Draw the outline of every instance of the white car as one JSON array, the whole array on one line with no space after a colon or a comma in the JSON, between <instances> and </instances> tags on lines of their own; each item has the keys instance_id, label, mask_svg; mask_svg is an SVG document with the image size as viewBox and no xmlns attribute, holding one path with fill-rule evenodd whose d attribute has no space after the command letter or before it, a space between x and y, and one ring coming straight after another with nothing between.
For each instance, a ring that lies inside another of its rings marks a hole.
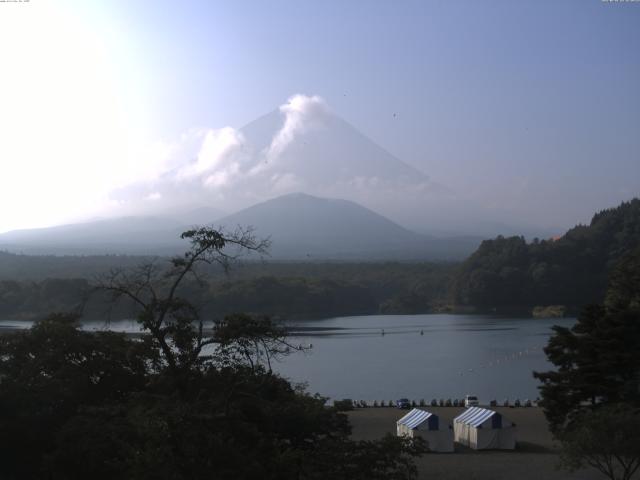
<instances>
[{"instance_id":1,"label":"white car","mask_svg":"<svg viewBox=\"0 0 640 480\"><path fill-rule=\"evenodd\" d=\"M466 395L464 402L464 404L465 408L477 406L479 405L479 402L477 396L473 395Z\"/></svg>"}]
</instances>

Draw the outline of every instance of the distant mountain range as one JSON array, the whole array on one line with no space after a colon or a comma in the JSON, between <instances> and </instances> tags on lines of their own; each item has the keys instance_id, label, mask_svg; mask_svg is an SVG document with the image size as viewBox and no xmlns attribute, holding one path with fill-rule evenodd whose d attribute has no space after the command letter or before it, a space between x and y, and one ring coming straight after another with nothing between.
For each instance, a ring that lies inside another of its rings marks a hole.
<instances>
[{"instance_id":1,"label":"distant mountain range","mask_svg":"<svg viewBox=\"0 0 640 480\"><path fill-rule=\"evenodd\" d=\"M450 260L465 258L477 247L482 238L474 237L458 237L442 239L419 234L406 229L384 217L351 201L321 198L299 193L285 195L257 204L218 220L207 210L171 217L124 217L39 229L13 231L0 235L0 249L31 254L132 254L161 255L178 253L186 250L186 244L179 237L180 233L195 224L209 224L232 229L238 226L252 226L259 237L270 237L272 241L271 255L272 259L289 260Z\"/></svg>"}]
</instances>

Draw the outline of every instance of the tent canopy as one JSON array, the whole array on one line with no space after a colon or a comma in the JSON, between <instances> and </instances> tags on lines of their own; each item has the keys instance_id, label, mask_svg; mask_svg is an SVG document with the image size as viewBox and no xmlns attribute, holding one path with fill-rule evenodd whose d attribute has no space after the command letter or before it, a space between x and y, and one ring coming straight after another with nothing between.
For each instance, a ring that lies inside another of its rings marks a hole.
<instances>
[{"instance_id":1,"label":"tent canopy","mask_svg":"<svg viewBox=\"0 0 640 480\"><path fill-rule=\"evenodd\" d=\"M500 413L490 410L478 407L471 407L454 419L454 437L455 441L474 449L514 449L516 445L516 434L515 425L503 417Z\"/></svg>"},{"instance_id":2,"label":"tent canopy","mask_svg":"<svg viewBox=\"0 0 640 480\"><path fill-rule=\"evenodd\" d=\"M404 425L410 429L415 429L422 426L429 430L439 430L439 423L437 415L427 411L416 409L414 408L407 414L397 421L397 425Z\"/></svg>"},{"instance_id":3,"label":"tent canopy","mask_svg":"<svg viewBox=\"0 0 640 480\"><path fill-rule=\"evenodd\" d=\"M453 430L445 424L442 430L439 427L439 420L438 416L430 412L418 409L414 409L397 421L397 435L412 438L421 438L427 442L428 450L436 452L454 452L454 437Z\"/></svg>"},{"instance_id":4,"label":"tent canopy","mask_svg":"<svg viewBox=\"0 0 640 480\"><path fill-rule=\"evenodd\" d=\"M454 422L461 423L477 428L482 426L487 420L492 419L492 428L502 428L503 424L503 420L502 415L494 411L478 407L471 407L454 419Z\"/></svg>"}]
</instances>

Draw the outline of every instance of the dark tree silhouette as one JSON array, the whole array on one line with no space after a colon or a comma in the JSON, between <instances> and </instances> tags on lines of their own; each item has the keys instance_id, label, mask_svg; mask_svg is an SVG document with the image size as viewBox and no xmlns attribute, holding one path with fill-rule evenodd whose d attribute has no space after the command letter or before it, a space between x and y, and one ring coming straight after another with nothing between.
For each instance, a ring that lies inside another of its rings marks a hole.
<instances>
[{"instance_id":1,"label":"dark tree silhouette","mask_svg":"<svg viewBox=\"0 0 640 480\"><path fill-rule=\"evenodd\" d=\"M587 412L581 415L575 428L561 436L563 447L561 455L562 465L573 471L588 465L598 470L611 480L630 480L640 466L640 412L636 409L623 405L606 406L596 411Z\"/></svg>"},{"instance_id":2,"label":"dark tree silhouette","mask_svg":"<svg viewBox=\"0 0 640 480\"><path fill-rule=\"evenodd\" d=\"M202 285L206 282L199 274L198 267L202 264L219 264L226 272L238 257L249 252L266 253L270 243L268 239L258 239L251 229L239 228L230 234L205 226L182 233L181 238L190 240L190 248L184 255L172 258L168 269L163 269L155 262L145 263L131 270L115 270L97 282L96 289L110 293L114 302L123 298L132 302L135 310L137 319L143 330L149 332L161 351L163 359L171 370L188 369L207 358L201 356L203 348L216 342L212 335L206 336L203 321L199 314L199 310L190 302L180 295L180 289L186 281L193 280Z\"/></svg>"},{"instance_id":3,"label":"dark tree silhouette","mask_svg":"<svg viewBox=\"0 0 640 480\"><path fill-rule=\"evenodd\" d=\"M534 374L541 382L542 405L554 435L561 441L563 465L572 471L587 464L597 469L612 480L629 480L640 465L640 349L640 307L638 303L640 248L625 256L611 275L605 306L596 305L586 308L571 329L556 327L545 351L550 361L556 366L556 370Z\"/></svg>"},{"instance_id":4,"label":"dark tree silhouette","mask_svg":"<svg viewBox=\"0 0 640 480\"><path fill-rule=\"evenodd\" d=\"M628 267L633 265L640 266L640 248L623 258L611 275L610 287L607 293L607 303L603 306L595 305L585 308L572 328L554 326L554 334L550 339L545 351L550 361L556 366L556 370L545 372L535 372L534 376L541 381L542 406L553 431L558 433L571 428L577 416L585 410L589 410L605 404L625 403L640 406L640 309L637 302L637 297L640 286L637 271Z\"/></svg>"},{"instance_id":5,"label":"dark tree silhouette","mask_svg":"<svg viewBox=\"0 0 640 480\"><path fill-rule=\"evenodd\" d=\"M191 249L182 257L175 257L166 270L151 262L131 270L114 271L98 287L112 294L113 300L128 298L136 309L142 333L134 337L116 333L81 331L75 316L56 315L37 323L31 330L0 336L0 462L4 479L103 479L120 478L185 480L198 478L292 480L329 478L340 479L412 479L417 475L413 459L425 451L424 442L388 437L379 441L356 442L349 438L350 428L346 416L327 406L325 397L310 395L271 371L271 361L299 347L290 344L283 329L267 318L242 315L229 316L208 332L198 309L180 295L186 281L204 282L197 267L202 264L216 263L225 268L243 251L263 252L268 245L243 229L229 236L205 227L182 234L191 241Z\"/></svg>"}]
</instances>

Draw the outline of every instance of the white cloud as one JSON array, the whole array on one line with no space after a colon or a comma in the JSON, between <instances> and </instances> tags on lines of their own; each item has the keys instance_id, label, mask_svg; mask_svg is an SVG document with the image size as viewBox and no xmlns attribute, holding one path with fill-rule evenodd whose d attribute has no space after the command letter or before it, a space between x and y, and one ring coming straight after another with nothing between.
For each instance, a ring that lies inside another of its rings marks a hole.
<instances>
[{"instance_id":1,"label":"white cloud","mask_svg":"<svg viewBox=\"0 0 640 480\"><path fill-rule=\"evenodd\" d=\"M216 171L210 175L205 178L203 184L208 187L220 187L229 186L236 178L236 177L240 172L240 166L238 162L234 162L223 168Z\"/></svg>"},{"instance_id":2,"label":"white cloud","mask_svg":"<svg viewBox=\"0 0 640 480\"><path fill-rule=\"evenodd\" d=\"M285 120L283 126L274 136L270 145L265 152L268 161L272 161L278 157L293 140L296 136L309 130L323 125L326 120L329 110L328 106L324 100L318 96L308 96L301 94L297 94L289 98L288 102L280 106L280 110L285 116Z\"/></svg>"},{"instance_id":3,"label":"white cloud","mask_svg":"<svg viewBox=\"0 0 640 480\"><path fill-rule=\"evenodd\" d=\"M200 143L195 162L186 165L181 168L178 173L178 178L191 178L201 176L207 174L215 174L218 170L222 170L226 168L225 163L229 162L233 157L241 151L245 143L245 139L241 132L230 127L226 127L219 129L210 129L203 132L201 131L196 133L197 137L203 136ZM190 141L189 137L183 137L184 140Z\"/></svg>"}]
</instances>

